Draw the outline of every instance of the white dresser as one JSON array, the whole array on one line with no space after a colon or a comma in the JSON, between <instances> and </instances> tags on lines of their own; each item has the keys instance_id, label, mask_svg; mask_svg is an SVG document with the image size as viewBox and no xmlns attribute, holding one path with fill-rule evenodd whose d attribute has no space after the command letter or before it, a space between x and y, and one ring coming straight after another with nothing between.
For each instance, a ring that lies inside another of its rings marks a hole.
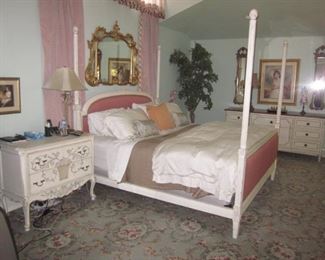
<instances>
[{"instance_id":1,"label":"white dresser","mask_svg":"<svg viewBox=\"0 0 325 260\"><path fill-rule=\"evenodd\" d=\"M318 156L320 161L322 155L325 150L324 138L325 132L325 115L313 114L307 114L301 117L300 113L289 112L286 114L281 115L279 139L279 150L282 151ZM276 115L268 113L264 110L255 109L250 115L250 125L262 125L274 127L276 120ZM242 116L242 112L237 108L225 108L226 117L226 121L241 122Z\"/></svg>"},{"instance_id":2,"label":"white dresser","mask_svg":"<svg viewBox=\"0 0 325 260\"><path fill-rule=\"evenodd\" d=\"M25 229L27 232L30 228L30 216L29 211L30 203L36 200L45 200L64 196L83 185L90 180L90 197L95 200L94 189L95 182L94 171L94 160L93 137L89 135L84 135L79 137L73 136L59 137L50 137L35 141L24 141L13 143L0 141L1 151L2 170L0 168L0 180L1 188L0 193L4 207L6 208L6 198L22 203L25 217Z\"/></svg>"}]
</instances>

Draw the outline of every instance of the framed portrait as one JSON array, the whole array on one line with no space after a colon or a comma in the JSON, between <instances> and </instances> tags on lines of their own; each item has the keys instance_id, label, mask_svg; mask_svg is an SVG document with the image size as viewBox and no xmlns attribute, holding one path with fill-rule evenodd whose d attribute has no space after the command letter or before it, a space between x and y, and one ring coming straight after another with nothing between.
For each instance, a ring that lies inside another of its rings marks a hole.
<instances>
[{"instance_id":1,"label":"framed portrait","mask_svg":"<svg viewBox=\"0 0 325 260\"><path fill-rule=\"evenodd\" d=\"M114 84L118 84L123 85L128 84L130 80L131 60L127 58L109 58L108 63L108 67L109 83Z\"/></svg>"},{"instance_id":2,"label":"framed portrait","mask_svg":"<svg viewBox=\"0 0 325 260\"><path fill-rule=\"evenodd\" d=\"M259 71L260 85L258 96L258 103L265 104L277 104L280 86L281 74L281 66L282 60L278 59L261 59ZM295 105L297 93L296 92L298 81L300 59L286 59L286 66L284 78L283 100L283 104L290 105Z\"/></svg>"},{"instance_id":3,"label":"framed portrait","mask_svg":"<svg viewBox=\"0 0 325 260\"><path fill-rule=\"evenodd\" d=\"M21 111L21 107L20 88L20 79L18 78L4 77L0 77L0 114L20 113Z\"/></svg>"}]
</instances>

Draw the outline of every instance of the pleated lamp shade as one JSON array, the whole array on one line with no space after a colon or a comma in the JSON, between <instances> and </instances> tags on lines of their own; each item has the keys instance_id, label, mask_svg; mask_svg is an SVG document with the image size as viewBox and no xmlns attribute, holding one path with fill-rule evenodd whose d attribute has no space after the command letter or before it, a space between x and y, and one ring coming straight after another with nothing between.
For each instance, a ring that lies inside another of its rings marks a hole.
<instances>
[{"instance_id":1,"label":"pleated lamp shade","mask_svg":"<svg viewBox=\"0 0 325 260\"><path fill-rule=\"evenodd\" d=\"M82 91L87 90L87 89L81 82L75 73L71 68L64 67L56 70L44 86L43 88L45 89L61 91L67 92L74 91Z\"/></svg>"}]
</instances>

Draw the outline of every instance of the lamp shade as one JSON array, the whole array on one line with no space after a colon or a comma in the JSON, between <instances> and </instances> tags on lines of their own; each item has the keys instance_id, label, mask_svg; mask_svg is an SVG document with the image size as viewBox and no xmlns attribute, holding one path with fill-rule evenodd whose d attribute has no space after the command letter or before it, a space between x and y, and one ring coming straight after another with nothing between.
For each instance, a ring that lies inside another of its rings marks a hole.
<instances>
[{"instance_id":1,"label":"lamp shade","mask_svg":"<svg viewBox=\"0 0 325 260\"><path fill-rule=\"evenodd\" d=\"M62 68L57 69L47 82L43 88L45 89L63 91L67 92L72 91L82 91L87 90L87 88L83 86L83 85L75 73L71 68L64 67Z\"/></svg>"}]
</instances>

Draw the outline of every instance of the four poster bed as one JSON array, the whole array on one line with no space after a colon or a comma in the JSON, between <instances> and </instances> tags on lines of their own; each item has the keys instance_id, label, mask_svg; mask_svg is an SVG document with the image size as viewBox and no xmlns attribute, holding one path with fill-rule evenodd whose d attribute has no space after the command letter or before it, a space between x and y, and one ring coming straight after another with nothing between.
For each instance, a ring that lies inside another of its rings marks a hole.
<instances>
[{"instance_id":1,"label":"four poster bed","mask_svg":"<svg viewBox=\"0 0 325 260\"><path fill-rule=\"evenodd\" d=\"M277 159L278 135L283 87L283 80L281 79L280 93L279 97L276 129L254 128L248 126L251 91L250 87L246 88L243 109L243 118L241 130L237 125L225 122L211 122L199 126L188 125L161 135L148 136L141 139L117 140L104 136L95 136L95 166L96 182L106 185L197 210L232 219L233 223L233 237L237 239L241 216L269 177L273 179L275 175ZM144 104L152 102L152 98L147 94L139 92L118 92L101 94L89 99L85 104L82 110L83 130L88 132L90 127L88 123L89 115L101 111L106 111L111 109L130 108L135 104ZM247 65L245 86L251 86L255 39L257 11L252 9L249 16L250 20ZM282 70L284 73L286 49L286 44L283 55Z\"/></svg>"}]
</instances>

